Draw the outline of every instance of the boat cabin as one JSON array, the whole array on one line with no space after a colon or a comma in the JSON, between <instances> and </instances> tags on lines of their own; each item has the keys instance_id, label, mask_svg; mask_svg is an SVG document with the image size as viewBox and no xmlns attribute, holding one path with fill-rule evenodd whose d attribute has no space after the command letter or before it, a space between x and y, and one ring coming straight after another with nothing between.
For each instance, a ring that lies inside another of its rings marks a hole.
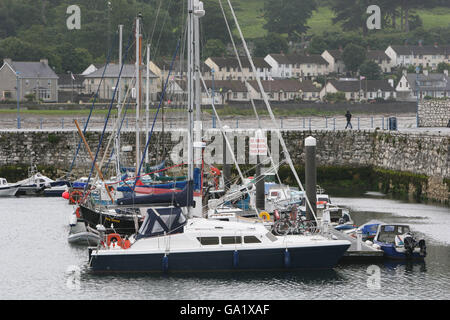
<instances>
[{"instance_id":1,"label":"boat cabin","mask_svg":"<svg viewBox=\"0 0 450 320\"><path fill-rule=\"evenodd\" d=\"M7 186L8 184L7 180L3 178L0 178L0 186Z\"/></svg>"},{"instance_id":2,"label":"boat cabin","mask_svg":"<svg viewBox=\"0 0 450 320\"><path fill-rule=\"evenodd\" d=\"M386 243L395 243L395 237L398 235L402 235L410 232L410 230L409 226L405 225L379 225L378 229L377 234L374 239L376 241Z\"/></svg>"}]
</instances>

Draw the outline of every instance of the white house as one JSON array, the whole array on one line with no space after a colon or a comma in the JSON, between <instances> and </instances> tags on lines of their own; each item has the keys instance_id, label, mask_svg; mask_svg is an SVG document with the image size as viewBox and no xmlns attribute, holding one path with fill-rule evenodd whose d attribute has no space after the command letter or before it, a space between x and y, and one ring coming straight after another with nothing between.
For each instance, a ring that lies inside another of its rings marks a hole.
<instances>
[{"instance_id":1,"label":"white house","mask_svg":"<svg viewBox=\"0 0 450 320\"><path fill-rule=\"evenodd\" d=\"M319 94L322 100L327 94L341 92L345 93L345 98L350 101L369 100L380 98L387 99L392 98L396 98L396 92L393 86L393 82L386 80L373 80L343 79L337 80L329 80Z\"/></svg>"},{"instance_id":2,"label":"white house","mask_svg":"<svg viewBox=\"0 0 450 320\"><path fill-rule=\"evenodd\" d=\"M268 54L264 59L271 67L271 74L272 78L279 79L295 78L300 79L315 79L317 76L326 75L328 72L329 63L320 55L312 54L282 54Z\"/></svg>"},{"instance_id":3,"label":"white house","mask_svg":"<svg viewBox=\"0 0 450 320\"><path fill-rule=\"evenodd\" d=\"M252 69L247 57L239 57L242 65L242 70L241 70L238 59L233 57L210 57L205 60L205 64L212 70L214 70L214 76L215 80L238 80L242 81L247 80L251 80L256 79ZM271 66L262 58L252 58L256 71L257 75L260 79L265 80L269 79L271 72Z\"/></svg>"},{"instance_id":4,"label":"white house","mask_svg":"<svg viewBox=\"0 0 450 320\"><path fill-rule=\"evenodd\" d=\"M326 50L321 54L322 58L326 60L328 63L328 73L334 73L341 74L345 72L346 70L345 65L342 59L342 54L343 50L341 49L337 49L339 50Z\"/></svg>"},{"instance_id":5,"label":"white house","mask_svg":"<svg viewBox=\"0 0 450 320\"><path fill-rule=\"evenodd\" d=\"M442 62L450 63L450 46L440 46L436 44L433 46L428 46L418 45L414 46L406 45L392 45L387 48L385 52L390 58L393 66L408 66L412 65L416 66L431 67L432 69L436 69L438 64Z\"/></svg>"},{"instance_id":6,"label":"white house","mask_svg":"<svg viewBox=\"0 0 450 320\"><path fill-rule=\"evenodd\" d=\"M419 94L419 98L421 99L427 96L435 98L439 98L450 97L450 84L447 70L440 74L436 73L428 73L425 69L422 74L410 73L404 73L396 88L398 99L406 101L413 101L417 100L417 94Z\"/></svg>"}]
</instances>

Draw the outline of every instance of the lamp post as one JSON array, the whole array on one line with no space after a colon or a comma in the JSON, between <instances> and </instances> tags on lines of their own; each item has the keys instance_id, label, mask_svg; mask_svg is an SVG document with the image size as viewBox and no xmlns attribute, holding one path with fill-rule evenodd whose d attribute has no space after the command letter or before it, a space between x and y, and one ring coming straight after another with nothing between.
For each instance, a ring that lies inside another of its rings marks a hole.
<instances>
[{"instance_id":1,"label":"lamp post","mask_svg":"<svg viewBox=\"0 0 450 320\"><path fill-rule=\"evenodd\" d=\"M74 100L74 77L71 71L70 70L66 72L68 73L66 74L69 74L71 78L71 84L72 88L71 93L71 101L73 104Z\"/></svg>"},{"instance_id":2,"label":"lamp post","mask_svg":"<svg viewBox=\"0 0 450 320\"><path fill-rule=\"evenodd\" d=\"M417 97L416 114L416 126L418 129L419 125L419 112L418 114L419 108L419 100L420 100L419 96L420 92L419 87L419 76L420 68L418 65L415 70L416 72L416 87Z\"/></svg>"},{"instance_id":3,"label":"lamp post","mask_svg":"<svg viewBox=\"0 0 450 320\"><path fill-rule=\"evenodd\" d=\"M16 81L17 79L16 87L16 91L17 109L17 128L20 129L21 129L20 112L20 99L19 76L20 72L16 72Z\"/></svg>"}]
</instances>

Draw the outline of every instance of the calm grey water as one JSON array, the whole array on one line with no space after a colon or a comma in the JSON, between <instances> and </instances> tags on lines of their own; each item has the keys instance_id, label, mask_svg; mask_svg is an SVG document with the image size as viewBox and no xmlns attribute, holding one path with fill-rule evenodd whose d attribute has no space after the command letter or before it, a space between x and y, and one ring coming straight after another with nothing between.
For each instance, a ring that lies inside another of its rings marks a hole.
<instances>
[{"instance_id":1,"label":"calm grey water","mask_svg":"<svg viewBox=\"0 0 450 320\"><path fill-rule=\"evenodd\" d=\"M350 208L352 216L358 225L372 219L410 224L413 230L424 236L427 241L428 255L423 264L379 263L379 286L372 286L369 278L374 276L368 269L375 268L369 264L340 265L328 272L245 273L233 274L194 274L169 276L147 275L94 275L87 270L88 255L87 248L70 245L67 241L69 217L73 209L63 198L0 198L0 233L3 245L0 257L0 299L18 300L91 299L150 299L154 300L167 299L220 300L288 299L292 300L317 299L450 299L450 209L446 207L409 203L371 196L364 198L332 198L334 202Z\"/></svg>"}]
</instances>

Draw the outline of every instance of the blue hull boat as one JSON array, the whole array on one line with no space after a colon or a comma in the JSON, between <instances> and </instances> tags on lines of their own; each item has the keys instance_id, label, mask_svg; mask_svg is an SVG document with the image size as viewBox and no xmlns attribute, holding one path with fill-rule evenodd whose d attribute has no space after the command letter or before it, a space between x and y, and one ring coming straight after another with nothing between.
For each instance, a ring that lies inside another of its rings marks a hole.
<instances>
[{"instance_id":1,"label":"blue hull boat","mask_svg":"<svg viewBox=\"0 0 450 320\"><path fill-rule=\"evenodd\" d=\"M405 225L391 224L380 224L373 242L373 243L381 248L384 252L385 257L392 259L424 259L426 256L426 249L425 240L421 239L417 241L415 237L411 234L409 226Z\"/></svg>"}]
</instances>

